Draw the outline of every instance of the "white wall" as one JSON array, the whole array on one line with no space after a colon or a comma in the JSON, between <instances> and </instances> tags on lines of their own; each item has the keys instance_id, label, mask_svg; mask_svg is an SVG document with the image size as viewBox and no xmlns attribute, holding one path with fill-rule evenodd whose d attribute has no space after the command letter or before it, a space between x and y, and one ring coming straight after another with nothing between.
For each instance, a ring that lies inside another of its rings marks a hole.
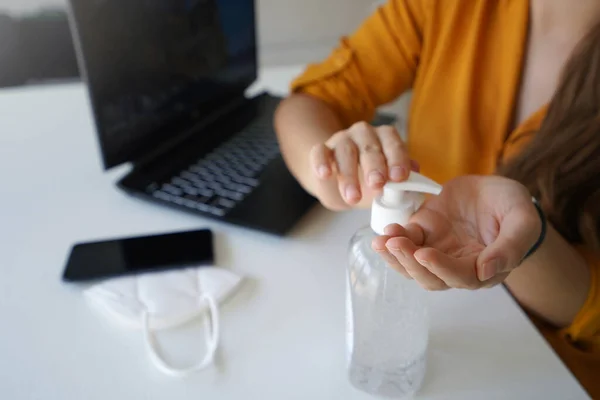
<instances>
[{"instance_id":1,"label":"white wall","mask_svg":"<svg viewBox=\"0 0 600 400\"><path fill-rule=\"evenodd\" d=\"M29 12L34 11L40 8L59 6L64 6L68 0L0 0L0 11L6 11L18 13L25 12Z\"/></svg>"},{"instance_id":2,"label":"white wall","mask_svg":"<svg viewBox=\"0 0 600 400\"><path fill-rule=\"evenodd\" d=\"M341 36L348 34L358 27L361 21L369 15L377 5L386 0L254 0L257 2L259 23L258 32L261 64L267 65L303 64L324 58L338 42ZM17 12L31 12L41 7L66 5L67 0L0 0L0 11L5 10ZM399 99L390 109L404 119L410 100L410 93Z\"/></svg>"},{"instance_id":3,"label":"white wall","mask_svg":"<svg viewBox=\"0 0 600 400\"><path fill-rule=\"evenodd\" d=\"M259 31L262 59L267 64L294 63L312 61L326 56L342 35L348 34L358 27L361 21L371 13L374 7L375 0L257 0L259 13Z\"/></svg>"},{"instance_id":4,"label":"white wall","mask_svg":"<svg viewBox=\"0 0 600 400\"><path fill-rule=\"evenodd\" d=\"M259 24L258 29L260 54L263 65L304 63L325 57L341 36L352 32L358 25L371 11L376 0L255 0L257 4ZM0 10L18 13L35 11L40 8L55 6L64 6L68 0L0 0Z\"/></svg>"}]
</instances>

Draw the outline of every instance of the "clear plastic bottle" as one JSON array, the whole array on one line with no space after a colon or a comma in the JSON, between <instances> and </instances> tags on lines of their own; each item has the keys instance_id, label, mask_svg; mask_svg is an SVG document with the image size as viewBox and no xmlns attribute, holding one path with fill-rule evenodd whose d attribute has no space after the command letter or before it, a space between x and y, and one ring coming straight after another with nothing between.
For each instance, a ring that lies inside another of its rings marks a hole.
<instances>
[{"instance_id":1,"label":"clear plastic bottle","mask_svg":"<svg viewBox=\"0 0 600 400\"><path fill-rule=\"evenodd\" d=\"M437 194L442 190L438 184L414 172L406 182L385 184L383 195L373 202L371 226L359 230L351 239L349 251L349 267L347 273L347 358L349 378L353 386L368 393L384 397L403 398L412 396L420 389L425 374L429 324L425 291L413 280L406 279L399 273L388 266L379 254L372 250L371 243L375 236L383 233L383 228L392 223L406 224L411 215L419 208L424 198L422 192Z\"/></svg>"}]
</instances>

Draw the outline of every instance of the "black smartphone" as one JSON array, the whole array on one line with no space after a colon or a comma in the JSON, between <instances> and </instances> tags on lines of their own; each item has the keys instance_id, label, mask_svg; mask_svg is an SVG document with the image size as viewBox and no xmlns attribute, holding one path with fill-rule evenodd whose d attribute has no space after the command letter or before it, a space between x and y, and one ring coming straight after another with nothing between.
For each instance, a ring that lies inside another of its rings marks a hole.
<instances>
[{"instance_id":1,"label":"black smartphone","mask_svg":"<svg viewBox=\"0 0 600 400\"><path fill-rule=\"evenodd\" d=\"M209 229L155 235L123 238L111 240L75 244L72 248L63 275L63 281L78 282L138 273L213 264L214 259L213 244L213 235Z\"/></svg>"}]
</instances>

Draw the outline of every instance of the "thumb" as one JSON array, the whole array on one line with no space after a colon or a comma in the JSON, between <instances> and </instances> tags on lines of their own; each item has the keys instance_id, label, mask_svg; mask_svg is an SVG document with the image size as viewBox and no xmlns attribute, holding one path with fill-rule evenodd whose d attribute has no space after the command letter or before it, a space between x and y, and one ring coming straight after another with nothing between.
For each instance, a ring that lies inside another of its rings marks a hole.
<instances>
[{"instance_id":1,"label":"thumb","mask_svg":"<svg viewBox=\"0 0 600 400\"><path fill-rule=\"evenodd\" d=\"M505 215L500 224L500 230L498 236L495 241L485 248L478 257L476 266L478 279L481 281L486 281L498 274L509 272L520 264L523 258L532 247L539 237L541 229L541 223L537 212L533 204L525 204L521 206L514 207Z\"/></svg>"}]
</instances>

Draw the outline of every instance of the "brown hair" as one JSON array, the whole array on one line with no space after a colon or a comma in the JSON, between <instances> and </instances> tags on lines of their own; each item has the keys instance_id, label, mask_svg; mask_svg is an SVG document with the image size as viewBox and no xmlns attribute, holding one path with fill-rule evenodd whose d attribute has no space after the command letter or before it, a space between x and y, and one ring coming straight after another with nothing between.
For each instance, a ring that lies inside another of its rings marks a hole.
<instances>
[{"instance_id":1,"label":"brown hair","mask_svg":"<svg viewBox=\"0 0 600 400\"><path fill-rule=\"evenodd\" d=\"M500 167L498 172L525 185L540 202L553 226L565 239L574 244L583 244L600 252L600 33L600 23L582 39L563 69L561 80L549 106L546 118L524 151Z\"/></svg>"}]
</instances>

